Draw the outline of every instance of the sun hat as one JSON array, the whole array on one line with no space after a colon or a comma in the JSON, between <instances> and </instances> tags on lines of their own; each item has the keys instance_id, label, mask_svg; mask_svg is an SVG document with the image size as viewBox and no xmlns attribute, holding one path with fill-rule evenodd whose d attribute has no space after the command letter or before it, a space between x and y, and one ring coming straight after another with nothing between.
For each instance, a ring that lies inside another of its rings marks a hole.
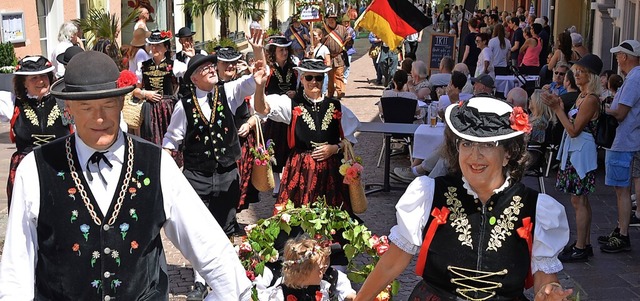
<instances>
[{"instance_id":1,"label":"sun hat","mask_svg":"<svg viewBox=\"0 0 640 301\"><path fill-rule=\"evenodd\" d=\"M587 68L590 72L595 74L598 75L600 74L602 70L603 64L602 60L596 55L592 54L587 54L589 55L586 55L576 62L573 64L578 65Z\"/></svg>"},{"instance_id":2,"label":"sun hat","mask_svg":"<svg viewBox=\"0 0 640 301\"><path fill-rule=\"evenodd\" d=\"M38 55L34 56L28 56L24 58L19 61L15 68L14 75L33 75L44 74L53 71L55 68L49 60L42 56Z\"/></svg>"},{"instance_id":3,"label":"sun hat","mask_svg":"<svg viewBox=\"0 0 640 301\"><path fill-rule=\"evenodd\" d=\"M113 97L125 95L133 90L137 81L137 76L128 70L120 72L117 66L111 57L101 52L95 51L84 51L74 56L66 66L65 77L55 82L51 88L51 94L58 98L66 100L89 100Z\"/></svg>"},{"instance_id":4,"label":"sun hat","mask_svg":"<svg viewBox=\"0 0 640 301\"><path fill-rule=\"evenodd\" d=\"M583 42L583 38L581 34L577 33L573 32L575 33L571 33L570 35L572 42L573 45L581 45Z\"/></svg>"},{"instance_id":5,"label":"sun hat","mask_svg":"<svg viewBox=\"0 0 640 301\"><path fill-rule=\"evenodd\" d=\"M495 81L494 80L490 75L486 74L482 74L477 77L473 78L471 78L471 81L474 85L477 81L478 82L488 87L489 88L494 88Z\"/></svg>"},{"instance_id":6,"label":"sun hat","mask_svg":"<svg viewBox=\"0 0 640 301\"><path fill-rule=\"evenodd\" d=\"M146 38L146 42L150 44L160 44L165 42L169 40L173 37L171 32L169 31L162 31L156 30L152 32L150 36Z\"/></svg>"},{"instance_id":7,"label":"sun hat","mask_svg":"<svg viewBox=\"0 0 640 301\"><path fill-rule=\"evenodd\" d=\"M474 97L466 101L462 101L457 104L453 104L447 107L445 113L445 120L448 126L455 135L467 140L477 142L490 142L503 140L515 137L530 132L531 128L528 120L528 116L521 107L514 107L501 100L490 97Z\"/></svg>"},{"instance_id":8,"label":"sun hat","mask_svg":"<svg viewBox=\"0 0 640 301\"><path fill-rule=\"evenodd\" d=\"M139 28L134 31L133 35L133 39L131 40L130 45L136 47L141 47L145 46L146 42L147 33L148 33L145 29L141 28Z\"/></svg>"},{"instance_id":9,"label":"sun hat","mask_svg":"<svg viewBox=\"0 0 640 301\"><path fill-rule=\"evenodd\" d=\"M56 58L56 59L60 64L67 65L73 56L77 55L79 53L84 51L85 50L78 46L72 46L68 48L67 48L64 53L59 54Z\"/></svg>"},{"instance_id":10,"label":"sun hat","mask_svg":"<svg viewBox=\"0 0 640 301\"><path fill-rule=\"evenodd\" d=\"M195 54L190 60L188 64L187 69L185 72L183 77L186 82L188 83L192 82L190 78L194 71L200 66L206 62L210 62L214 64L218 61L217 60L216 55L209 55Z\"/></svg>"},{"instance_id":11,"label":"sun hat","mask_svg":"<svg viewBox=\"0 0 640 301\"><path fill-rule=\"evenodd\" d=\"M287 39L286 37L282 36L271 36L267 38L267 42L266 47L273 46L282 47L286 47L290 46L292 42Z\"/></svg>"},{"instance_id":12,"label":"sun hat","mask_svg":"<svg viewBox=\"0 0 640 301\"><path fill-rule=\"evenodd\" d=\"M233 62L239 60L242 56L242 54L235 49L230 47L223 47L216 50L215 55L217 56L217 60L220 61L229 62Z\"/></svg>"},{"instance_id":13,"label":"sun hat","mask_svg":"<svg viewBox=\"0 0 640 301\"><path fill-rule=\"evenodd\" d=\"M325 73L331 70L332 68L326 65L325 65L323 60L315 59L304 59L300 64L299 66L293 68L297 70L301 73L309 72L318 73Z\"/></svg>"},{"instance_id":14,"label":"sun hat","mask_svg":"<svg viewBox=\"0 0 640 301\"><path fill-rule=\"evenodd\" d=\"M617 46L610 49L610 53L614 53L621 52L634 56L640 57L640 43L636 40L625 40Z\"/></svg>"},{"instance_id":15,"label":"sun hat","mask_svg":"<svg viewBox=\"0 0 640 301\"><path fill-rule=\"evenodd\" d=\"M178 38L188 37L192 36L197 32L191 30L189 27L182 27L178 32L176 35Z\"/></svg>"},{"instance_id":16,"label":"sun hat","mask_svg":"<svg viewBox=\"0 0 640 301\"><path fill-rule=\"evenodd\" d=\"M346 14L341 18L341 23L348 22L352 21L351 20L350 17Z\"/></svg>"}]
</instances>

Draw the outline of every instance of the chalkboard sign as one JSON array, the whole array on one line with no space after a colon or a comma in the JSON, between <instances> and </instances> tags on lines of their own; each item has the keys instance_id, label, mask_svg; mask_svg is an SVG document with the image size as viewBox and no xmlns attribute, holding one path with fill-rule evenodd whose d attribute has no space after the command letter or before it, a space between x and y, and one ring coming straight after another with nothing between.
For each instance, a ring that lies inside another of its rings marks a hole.
<instances>
[{"instance_id":1,"label":"chalkboard sign","mask_svg":"<svg viewBox=\"0 0 640 301\"><path fill-rule=\"evenodd\" d=\"M432 69L439 70L440 61L445 57L451 57L455 62L454 53L456 42L456 36L447 34L431 34L431 38L429 56L429 72L430 74Z\"/></svg>"}]
</instances>

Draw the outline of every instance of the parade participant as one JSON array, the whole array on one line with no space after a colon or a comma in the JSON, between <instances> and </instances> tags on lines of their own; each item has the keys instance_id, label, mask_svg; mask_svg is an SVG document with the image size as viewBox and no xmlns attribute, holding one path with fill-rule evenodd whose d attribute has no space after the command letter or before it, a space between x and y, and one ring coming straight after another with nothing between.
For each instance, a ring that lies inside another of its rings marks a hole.
<instances>
[{"instance_id":1,"label":"parade participant","mask_svg":"<svg viewBox=\"0 0 640 301\"><path fill-rule=\"evenodd\" d=\"M351 141L355 140L352 135L359 123L351 111L342 106L339 101L322 95L320 90L325 73L331 69L320 60L306 59L296 69L300 73L302 89L291 99L285 95L263 95L268 75L263 64L256 63L256 91L254 102L257 113L267 115L270 119L289 124L287 144L292 149L283 172L277 204L285 204L290 200L297 206L314 203L319 197L324 197L328 206L341 207L345 210L352 211L347 185L343 183L343 176L338 172L343 156L340 152L343 146L341 141L343 137L349 137Z\"/></svg>"},{"instance_id":2,"label":"parade participant","mask_svg":"<svg viewBox=\"0 0 640 301\"><path fill-rule=\"evenodd\" d=\"M118 126L124 95L134 89L136 77L128 71L120 73L114 61L103 53L88 51L76 55L67 66L65 77L52 86L52 95L64 100L75 120L77 133L35 149L24 159L17 172L14 190L14 206L10 212L0 271L0 300L168 300L169 284L161 236L161 230L215 289L208 300L249 300L251 286L232 246L170 157L158 147L121 131Z\"/></svg>"},{"instance_id":3,"label":"parade participant","mask_svg":"<svg viewBox=\"0 0 640 301\"><path fill-rule=\"evenodd\" d=\"M13 116L8 116L10 120L10 141L16 144L16 150L11 157L6 189L9 210L12 202L12 192L16 171L22 159L36 147L52 141L70 133L70 126L62 123L62 110L57 106L55 97L50 95L50 86L54 76L54 67L47 59L41 56L28 56L18 62L14 76L14 92L16 96L13 112Z\"/></svg>"},{"instance_id":4,"label":"parade participant","mask_svg":"<svg viewBox=\"0 0 640 301\"><path fill-rule=\"evenodd\" d=\"M236 129L235 117L240 106L245 105L244 98L253 94L255 87L254 79L248 75L220 84L216 66L222 66L216 63L220 58L215 55L205 56L197 53L189 62L184 78L189 80L194 88L189 97L182 98L176 105L168 128L163 140L163 147L170 151L177 151L182 144L184 160L183 173L204 203L208 205L209 210L226 235L231 236L240 231L236 216L240 193L240 180L236 161L242 156L238 136L239 132L248 132L251 127ZM204 279L195 271L195 284L193 290L187 296L189 300L202 300L207 294ZM262 53L262 40L256 37L251 43L254 53ZM224 53L222 49L216 52L220 55Z\"/></svg>"},{"instance_id":5,"label":"parade participant","mask_svg":"<svg viewBox=\"0 0 640 301\"><path fill-rule=\"evenodd\" d=\"M138 17L136 22L134 26L134 31L140 28L145 30L146 34L147 38L148 37L150 33L148 28L147 25L147 21L152 22L149 11L147 8L143 7L139 7L138 10Z\"/></svg>"},{"instance_id":6,"label":"parade participant","mask_svg":"<svg viewBox=\"0 0 640 301\"><path fill-rule=\"evenodd\" d=\"M351 38L352 43L345 47L348 61L345 64L344 76L344 80L345 86L348 82L348 78L350 73L350 68L352 57L356 52L356 50L353 46L353 42L355 42L356 36L356 32L351 26L351 20L348 15L344 14L342 18L341 23L346 28L348 36Z\"/></svg>"},{"instance_id":7,"label":"parade participant","mask_svg":"<svg viewBox=\"0 0 640 301\"><path fill-rule=\"evenodd\" d=\"M186 96L190 93L190 88L183 76L187 68L188 63L195 54L207 55L207 52L194 46L193 36L197 33L193 31L188 27L182 27L177 34L178 40L182 47L181 51L175 54L173 58L174 64L173 72L178 80L179 87L178 92L178 97L182 98Z\"/></svg>"},{"instance_id":8,"label":"parade participant","mask_svg":"<svg viewBox=\"0 0 640 301\"><path fill-rule=\"evenodd\" d=\"M284 34L287 39L292 43L291 46L294 55L300 60L304 59L305 54L308 46L310 42L310 35L309 28L301 24L300 20L300 16L296 14L291 17L292 24L289 27Z\"/></svg>"},{"instance_id":9,"label":"parade participant","mask_svg":"<svg viewBox=\"0 0 640 301\"><path fill-rule=\"evenodd\" d=\"M444 155L449 164L450 172L445 176L433 178L424 176L414 179L396 206L398 224L390 230L390 246L367 279L355 300L371 300L408 266L414 254L419 254L415 272L423 277L408 300L525 300L523 293L525 286L534 285L535 301L550 300L562 300L573 292L562 288L556 275L563 267L557 256L570 237L564 206L546 194L540 194L521 183L526 159L525 133L530 129L526 115L519 106L514 109L502 100L486 97L474 97L465 103L449 105L444 113L446 121Z\"/></svg>"},{"instance_id":10,"label":"parade participant","mask_svg":"<svg viewBox=\"0 0 640 301\"><path fill-rule=\"evenodd\" d=\"M331 69L328 73L328 85L327 96L331 98L336 94L336 99L340 100L345 95L346 89L344 81L344 71L348 61L345 62L346 55L342 55L353 43L353 41L349 35L346 28L337 22L337 12L334 10L329 10L323 26L324 38L323 42L328 48L330 52L331 62Z\"/></svg>"},{"instance_id":11,"label":"parade participant","mask_svg":"<svg viewBox=\"0 0 640 301\"><path fill-rule=\"evenodd\" d=\"M265 91L266 95L276 94L280 95L285 94L291 98L295 97L298 79L298 75L291 57L290 47L291 43L281 36L273 36L268 38L266 48L267 54L266 56L270 74L266 84ZM287 144L287 132L288 124L271 120L267 120L265 124L265 139L271 139L274 144L274 151L276 162L272 167L276 186L273 192L275 197L279 191L280 177L290 150Z\"/></svg>"},{"instance_id":12,"label":"parade participant","mask_svg":"<svg viewBox=\"0 0 640 301\"><path fill-rule=\"evenodd\" d=\"M166 132L171 116L175 102L173 98L174 92L174 85L178 83L172 71L173 67L173 60L171 60L171 41L172 36L171 32L155 30L145 41L150 45L152 57L148 60L143 62L141 68L142 78L142 82L137 84L136 88L133 92L134 96L144 101L142 111L144 117L140 130L140 137L158 145L162 143L162 138Z\"/></svg>"}]
</instances>

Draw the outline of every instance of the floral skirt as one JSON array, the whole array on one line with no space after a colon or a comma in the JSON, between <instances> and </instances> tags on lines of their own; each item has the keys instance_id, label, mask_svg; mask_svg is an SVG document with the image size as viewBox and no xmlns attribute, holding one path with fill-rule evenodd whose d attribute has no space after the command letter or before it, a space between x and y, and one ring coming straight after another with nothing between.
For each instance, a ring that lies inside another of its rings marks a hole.
<instances>
[{"instance_id":1,"label":"floral skirt","mask_svg":"<svg viewBox=\"0 0 640 301\"><path fill-rule=\"evenodd\" d=\"M156 103L146 102L143 103L142 113L144 117L140 132L140 137L157 145L160 145L169 125L175 102L173 98L167 97Z\"/></svg>"},{"instance_id":2,"label":"floral skirt","mask_svg":"<svg viewBox=\"0 0 640 301\"><path fill-rule=\"evenodd\" d=\"M317 161L312 158L311 151L302 152L293 150L285 166L281 179L280 192L276 204L286 204L289 199L298 207L304 204L310 204L316 201L319 197L324 198L328 206L340 207L344 210L351 212L351 207L348 188L348 185L342 183L343 177L339 172L339 167L341 164L342 155L333 155L329 159L322 161Z\"/></svg>"},{"instance_id":3,"label":"floral skirt","mask_svg":"<svg viewBox=\"0 0 640 301\"><path fill-rule=\"evenodd\" d=\"M246 138L240 138L242 156L237 162L240 178L240 198L237 210L243 210L248 208L250 203L259 202L258 191L251 183L251 176L254 156L251 154L250 149L255 146L255 137L252 131L250 131Z\"/></svg>"},{"instance_id":4,"label":"floral skirt","mask_svg":"<svg viewBox=\"0 0 640 301\"><path fill-rule=\"evenodd\" d=\"M17 171L18 166L22 160L23 160L26 155L25 153L18 152L14 152L11 158L9 170L9 176L7 182L6 188L8 205L8 209L10 209L11 202L12 196L12 191L15 179L16 169Z\"/></svg>"},{"instance_id":5,"label":"floral skirt","mask_svg":"<svg viewBox=\"0 0 640 301\"><path fill-rule=\"evenodd\" d=\"M556 189L561 192L573 194L578 196L583 195L587 195L595 191L595 171L587 172L584 178L580 179L575 169L568 159L565 170L558 170L557 177L556 185Z\"/></svg>"},{"instance_id":6,"label":"floral skirt","mask_svg":"<svg viewBox=\"0 0 640 301\"><path fill-rule=\"evenodd\" d=\"M278 173L282 172L286 162L290 151L287 140L287 136L289 125L287 124L270 120L266 120L268 121L264 124L265 143L267 139L272 139L272 142L275 143L274 149L274 153L276 161L276 165L272 166L274 172Z\"/></svg>"}]
</instances>

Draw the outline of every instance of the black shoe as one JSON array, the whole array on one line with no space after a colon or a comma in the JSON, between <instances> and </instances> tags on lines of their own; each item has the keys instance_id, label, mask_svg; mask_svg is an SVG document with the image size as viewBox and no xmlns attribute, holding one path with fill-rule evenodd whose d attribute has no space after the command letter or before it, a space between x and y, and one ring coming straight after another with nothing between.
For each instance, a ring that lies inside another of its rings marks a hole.
<instances>
[{"instance_id":1,"label":"black shoe","mask_svg":"<svg viewBox=\"0 0 640 301\"><path fill-rule=\"evenodd\" d=\"M608 243L610 238L615 236L619 236L620 229L617 227L608 235L599 236L597 240L598 240L598 243L602 244L606 244Z\"/></svg>"},{"instance_id":2,"label":"black shoe","mask_svg":"<svg viewBox=\"0 0 640 301\"><path fill-rule=\"evenodd\" d=\"M600 246L601 251L608 253L616 253L626 251L631 251L630 241L629 236L624 236L618 233L616 236L612 236L609 240L607 244Z\"/></svg>"},{"instance_id":3,"label":"black shoe","mask_svg":"<svg viewBox=\"0 0 640 301\"><path fill-rule=\"evenodd\" d=\"M561 254L573 252L573 250L576 244L576 241L573 242L573 243L564 247L562 252L561 253ZM586 245L585 248L586 252L589 257L593 257L594 256L593 249L592 245L588 244L590 245Z\"/></svg>"},{"instance_id":4,"label":"black shoe","mask_svg":"<svg viewBox=\"0 0 640 301\"><path fill-rule=\"evenodd\" d=\"M585 249L581 249L574 247L571 248L573 249L569 252L564 253L564 252L559 255L558 254L558 259L562 262L566 263L571 262L587 262L588 260L588 252L586 248Z\"/></svg>"},{"instance_id":5,"label":"black shoe","mask_svg":"<svg viewBox=\"0 0 640 301\"><path fill-rule=\"evenodd\" d=\"M202 301L207 296L208 292L207 288L204 284L199 282L195 282L195 283L191 290L187 295L187 301Z\"/></svg>"},{"instance_id":6,"label":"black shoe","mask_svg":"<svg viewBox=\"0 0 640 301\"><path fill-rule=\"evenodd\" d=\"M636 217L635 212L633 212L631 216L629 226L640 227L640 218Z\"/></svg>"}]
</instances>

